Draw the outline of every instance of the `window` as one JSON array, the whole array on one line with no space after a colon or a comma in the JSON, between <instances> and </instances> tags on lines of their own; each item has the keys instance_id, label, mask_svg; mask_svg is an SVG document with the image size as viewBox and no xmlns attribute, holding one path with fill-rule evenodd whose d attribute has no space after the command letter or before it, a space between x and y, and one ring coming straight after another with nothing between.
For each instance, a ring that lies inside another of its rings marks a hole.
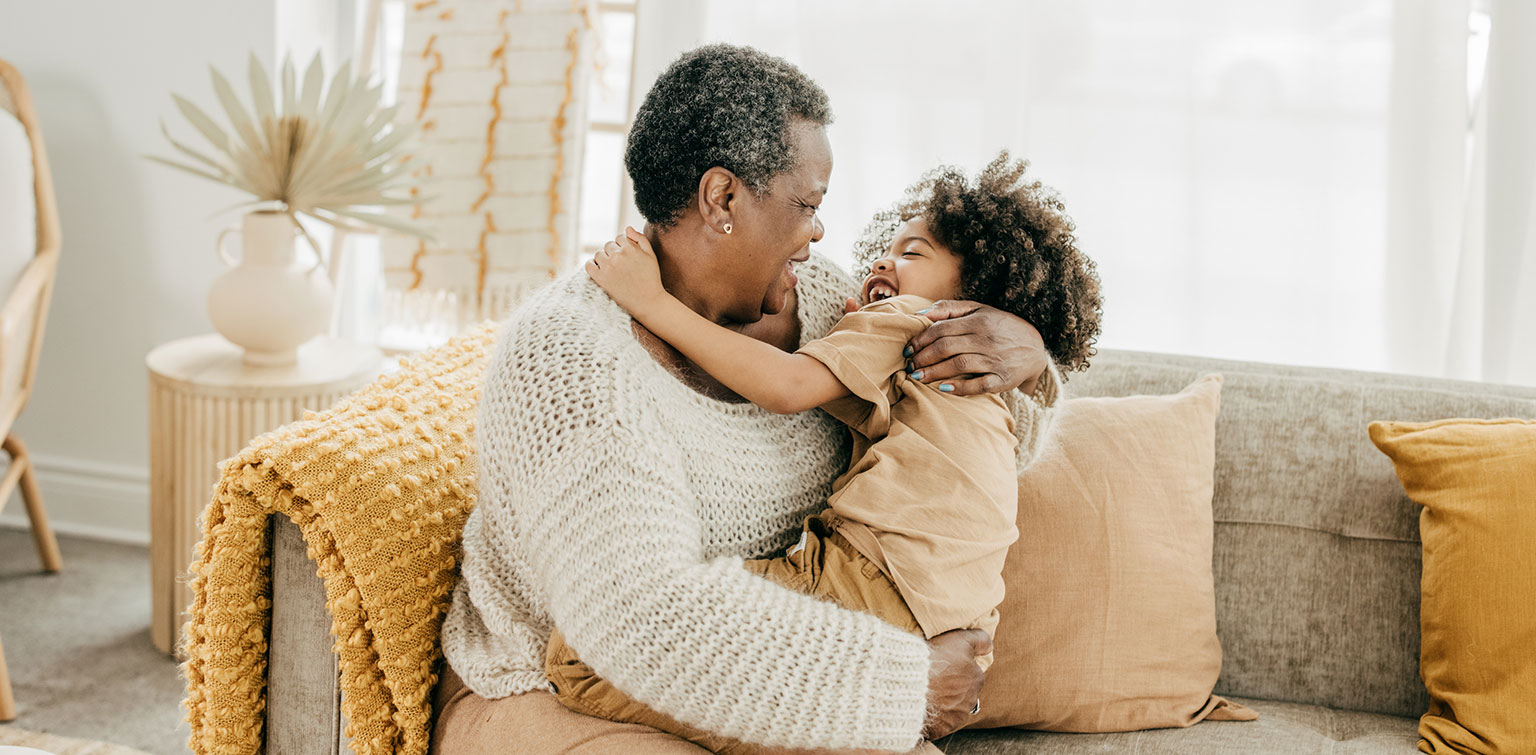
<instances>
[{"instance_id":1,"label":"window","mask_svg":"<svg viewBox=\"0 0 1536 755\"><path fill-rule=\"evenodd\" d=\"M827 89L837 119L829 131L837 163L822 214L828 230L817 251L843 264L851 263L851 245L872 213L898 198L901 188L935 165L953 164L974 172L1002 148L1031 161L1030 175L1061 191L1083 250L1097 261L1106 292L1103 346L1361 369L1388 369L1386 298L1390 100L1394 56L1419 52L1394 49L1394 4L1389 0L1327 0L1237 5L1221 0L1088 0L1078 3L919 2L915 0L783 0L773 3L696 0L664 25L692 27L682 34L642 19L638 60L668 59L696 44L718 41L751 45L794 62Z\"/></svg>"},{"instance_id":2,"label":"window","mask_svg":"<svg viewBox=\"0 0 1536 755\"><path fill-rule=\"evenodd\" d=\"M1105 293L1104 346L1372 370L1402 368L1391 337L1402 329L1385 270L1401 267L1393 237L1413 229L1400 221L1402 156L1390 150L1407 119L1439 106L1407 72L1445 63L1444 49L1466 45L1467 100L1478 102L1490 35L1489 0L1471 0L1466 39L1441 33L1455 12L1378 0L1323 0L1237 5L1221 0L1084 0L1078 3L888 0L738 2L734 0L614 0L590 5L596 70L589 79L576 236L584 259L638 217L622 158L632 112L656 75L688 48L715 41L752 45L796 63L827 90L837 119L829 130L837 165L822 213L827 230L817 252L850 266L852 244L870 216L930 167L948 163L975 171L1003 148L1032 162L1031 175L1061 192L1083 249L1098 262ZM383 4L377 71L388 82L399 64L399 20L406 0L371 0ZM1438 29L1430 43L1404 30Z\"/></svg>"},{"instance_id":3,"label":"window","mask_svg":"<svg viewBox=\"0 0 1536 755\"><path fill-rule=\"evenodd\" d=\"M583 261L619 232L626 221L625 207L630 203L628 180L623 167L623 152L631 114L634 108L634 52L637 22L636 2L600 2L594 25L596 69L590 80L588 107L588 126L583 149L583 172L580 191L580 240Z\"/></svg>"}]
</instances>

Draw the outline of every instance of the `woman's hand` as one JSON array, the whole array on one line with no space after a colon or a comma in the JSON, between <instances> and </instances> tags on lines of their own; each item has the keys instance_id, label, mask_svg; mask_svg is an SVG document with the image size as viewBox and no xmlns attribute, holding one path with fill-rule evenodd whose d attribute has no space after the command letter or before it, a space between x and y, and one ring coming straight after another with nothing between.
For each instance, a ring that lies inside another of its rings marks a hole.
<instances>
[{"instance_id":1,"label":"woman's hand","mask_svg":"<svg viewBox=\"0 0 1536 755\"><path fill-rule=\"evenodd\" d=\"M941 300L924 314L935 323L909 342L912 377L921 382L953 385L953 395L1000 393L1017 388L1031 395L1039 378L1046 370L1050 359L1039 333L1030 323L1014 315L976 302Z\"/></svg>"},{"instance_id":2,"label":"woman's hand","mask_svg":"<svg viewBox=\"0 0 1536 755\"><path fill-rule=\"evenodd\" d=\"M587 274L621 307L635 317L661 300L667 293L662 285L657 258L646 237L631 227L626 227L624 235L605 244L586 265Z\"/></svg>"},{"instance_id":3,"label":"woman's hand","mask_svg":"<svg viewBox=\"0 0 1536 755\"><path fill-rule=\"evenodd\" d=\"M929 716L922 735L929 740L940 738L954 732L970 721L979 712L980 696L984 675L974 658L992 652L992 641L985 631L977 629L956 629L936 636L928 641L931 661L929 676Z\"/></svg>"}]
</instances>

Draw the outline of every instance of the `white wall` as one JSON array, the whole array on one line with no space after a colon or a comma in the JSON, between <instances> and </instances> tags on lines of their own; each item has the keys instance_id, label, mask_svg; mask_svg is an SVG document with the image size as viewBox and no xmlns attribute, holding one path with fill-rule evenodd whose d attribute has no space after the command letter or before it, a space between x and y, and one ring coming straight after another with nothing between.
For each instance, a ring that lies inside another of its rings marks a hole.
<instances>
[{"instance_id":1,"label":"white wall","mask_svg":"<svg viewBox=\"0 0 1536 755\"><path fill-rule=\"evenodd\" d=\"M203 296L222 266L212 249L216 233L238 217L225 209L244 199L238 193L143 160L142 154L171 154L158 128L162 118L177 135L194 138L169 99L174 91L210 108L215 106L207 68L212 63L242 86L248 50L270 61L281 37L282 0L249 0L238 3L174 0L137 3L118 0L51 0L47 2L7 2L0 11L0 55L22 71L35 100L54 176L62 227L62 257L34 397L14 428L35 454L45 501L56 530L148 542L147 380L143 358L157 343L211 330ZM0 523L25 521L20 500L12 500L0 514Z\"/></svg>"}]
</instances>

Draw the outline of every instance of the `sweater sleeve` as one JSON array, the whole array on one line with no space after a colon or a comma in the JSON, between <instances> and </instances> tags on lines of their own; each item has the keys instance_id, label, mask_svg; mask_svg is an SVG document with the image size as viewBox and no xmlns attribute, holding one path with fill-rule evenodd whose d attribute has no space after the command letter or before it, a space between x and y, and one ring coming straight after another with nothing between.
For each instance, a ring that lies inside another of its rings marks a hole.
<instances>
[{"instance_id":1,"label":"sweater sleeve","mask_svg":"<svg viewBox=\"0 0 1536 755\"><path fill-rule=\"evenodd\" d=\"M1042 373L1032 394L1025 394L1017 389L1006 392L1003 397L1015 419L1015 434L1019 442L1017 448L1017 472L1022 473L1037 459L1047 440L1055 415L1055 410L1060 398L1062 379L1054 362L1049 362L1046 371Z\"/></svg>"},{"instance_id":2,"label":"sweater sleeve","mask_svg":"<svg viewBox=\"0 0 1536 755\"><path fill-rule=\"evenodd\" d=\"M517 541L522 569L572 647L598 672L634 698L685 723L753 743L785 747L906 749L918 742L925 712L929 655L925 642L872 617L795 593L744 571L740 557L705 559L699 520L676 447L644 426L632 407L638 400L600 362L573 368L569 359L539 359L540 364L562 363L559 376L544 374L509 348L488 371L477 434L481 448L482 528ZM492 632L502 622L487 617Z\"/></svg>"}]
</instances>

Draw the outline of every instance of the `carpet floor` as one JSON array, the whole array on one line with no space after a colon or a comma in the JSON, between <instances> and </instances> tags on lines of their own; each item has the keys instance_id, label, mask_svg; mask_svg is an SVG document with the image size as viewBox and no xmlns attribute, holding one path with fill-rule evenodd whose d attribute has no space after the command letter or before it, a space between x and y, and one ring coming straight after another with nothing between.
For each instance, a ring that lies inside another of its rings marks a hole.
<instances>
[{"instance_id":1,"label":"carpet floor","mask_svg":"<svg viewBox=\"0 0 1536 755\"><path fill-rule=\"evenodd\" d=\"M175 660L155 650L150 638L150 571L148 548L59 537L64 567L58 575L41 572L29 531L0 528L0 635L20 714L13 725L36 732L112 742L156 754L186 753L189 731L180 705L184 689Z\"/></svg>"},{"instance_id":2,"label":"carpet floor","mask_svg":"<svg viewBox=\"0 0 1536 755\"><path fill-rule=\"evenodd\" d=\"M110 743L66 737L24 730L9 724L0 724L0 744L12 748L28 748L28 752L35 750L57 755L149 755L143 751ZM5 748L0 748L0 752L10 752Z\"/></svg>"}]
</instances>

